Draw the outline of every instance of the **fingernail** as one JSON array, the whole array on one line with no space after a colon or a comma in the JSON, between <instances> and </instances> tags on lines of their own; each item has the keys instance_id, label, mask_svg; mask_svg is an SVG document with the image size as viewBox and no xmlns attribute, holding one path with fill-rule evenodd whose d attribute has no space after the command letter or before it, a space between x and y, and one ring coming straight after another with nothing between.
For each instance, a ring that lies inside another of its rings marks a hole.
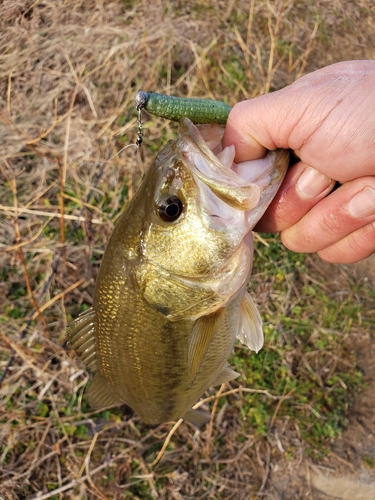
<instances>
[{"instance_id":1,"label":"fingernail","mask_svg":"<svg viewBox=\"0 0 375 500\"><path fill-rule=\"evenodd\" d=\"M317 197L331 185L332 181L329 177L322 174L313 168L308 166L301 175L297 181L296 187L302 198L311 199Z\"/></svg>"},{"instance_id":2,"label":"fingernail","mask_svg":"<svg viewBox=\"0 0 375 500\"><path fill-rule=\"evenodd\" d=\"M357 218L366 217L371 215L375 215L375 190L369 187L366 187L363 189L352 198L348 205L348 211L352 216Z\"/></svg>"}]
</instances>

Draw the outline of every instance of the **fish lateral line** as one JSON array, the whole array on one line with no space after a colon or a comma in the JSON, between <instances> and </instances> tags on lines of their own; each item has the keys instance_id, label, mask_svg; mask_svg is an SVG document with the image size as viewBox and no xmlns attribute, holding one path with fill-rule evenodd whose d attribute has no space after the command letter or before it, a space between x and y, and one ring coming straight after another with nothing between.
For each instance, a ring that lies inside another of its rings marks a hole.
<instances>
[{"instance_id":1,"label":"fish lateral line","mask_svg":"<svg viewBox=\"0 0 375 500\"><path fill-rule=\"evenodd\" d=\"M155 93L148 93L141 90L135 95L135 107L139 113L143 109L152 114L159 117L168 119L172 121L180 121L181 118L187 117L195 124L214 124L225 125L227 121L231 106L224 102L208 99L181 97L167 95Z\"/></svg>"}]
</instances>

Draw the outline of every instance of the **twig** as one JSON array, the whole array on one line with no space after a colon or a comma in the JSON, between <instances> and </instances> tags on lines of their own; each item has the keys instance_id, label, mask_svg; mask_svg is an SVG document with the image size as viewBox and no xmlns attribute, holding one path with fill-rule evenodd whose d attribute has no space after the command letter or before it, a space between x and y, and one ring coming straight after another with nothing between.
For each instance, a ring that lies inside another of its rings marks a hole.
<instances>
[{"instance_id":1,"label":"twig","mask_svg":"<svg viewBox=\"0 0 375 500\"><path fill-rule=\"evenodd\" d=\"M63 168L61 163L61 159L58 157L56 158L59 170L60 178L60 192L59 196L60 210L60 231L61 251L61 255L66 269L67 266L66 253L65 242L65 232L64 215L65 209L64 202L65 180L65 175L63 175Z\"/></svg>"},{"instance_id":2,"label":"twig","mask_svg":"<svg viewBox=\"0 0 375 500\"><path fill-rule=\"evenodd\" d=\"M23 240L23 241L14 245L6 247L6 246L0 244L0 249L4 248L4 251L9 252L19 249L21 247L29 245L31 243L37 239L49 223L52 218L52 217L44 223L41 227L32 237L27 240Z\"/></svg>"},{"instance_id":3,"label":"twig","mask_svg":"<svg viewBox=\"0 0 375 500\"><path fill-rule=\"evenodd\" d=\"M281 396L276 396L272 395L269 391L265 390L260 390L241 387L239 387L226 392L225 392L220 395L220 397L224 397L228 395L245 392L244 393L258 394L262 394L274 400L279 400L283 397ZM196 405L193 406L193 410L194 409L198 408L207 402L214 400L216 397L216 395L214 395L199 401ZM283 399L288 399L290 395L286 395Z\"/></svg>"},{"instance_id":4,"label":"twig","mask_svg":"<svg viewBox=\"0 0 375 500\"><path fill-rule=\"evenodd\" d=\"M262 492L264 489L268 479L270 470L271 453L271 449L268 443L266 443L267 449L266 463L265 470L260 488L259 489L258 493L262 493Z\"/></svg>"},{"instance_id":5,"label":"twig","mask_svg":"<svg viewBox=\"0 0 375 500\"><path fill-rule=\"evenodd\" d=\"M214 417L221 394L226 384L224 382L219 389L216 395L216 400L215 398L211 413L211 419L208 425L207 433L207 437L205 451L205 452L208 457L210 450L211 438L213 429Z\"/></svg>"},{"instance_id":6,"label":"twig","mask_svg":"<svg viewBox=\"0 0 375 500\"><path fill-rule=\"evenodd\" d=\"M159 498L159 495L156 488L154 478L154 474L152 473L150 474L148 470L145 462L143 458L141 457L139 458L140 466L144 474L144 478L146 479L149 484L151 491L152 496L155 498ZM133 476L136 477L141 477L139 476Z\"/></svg>"},{"instance_id":7,"label":"twig","mask_svg":"<svg viewBox=\"0 0 375 500\"><path fill-rule=\"evenodd\" d=\"M51 126L47 129L40 132L38 136L35 138L30 138L27 140L25 140L25 144L29 146L36 145L43 139L48 136L53 129L60 123L63 122L70 112L70 110L64 114L58 117L55 117L54 121Z\"/></svg>"},{"instance_id":8,"label":"twig","mask_svg":"<svg viewBox=\"0 0 375 500\"><path fill-rule=\"evenodd\" d=\"M79 479L75 479L63 486L59 488L42 495L37 494L37 495L28 499L29 500L45 500L51 497L64 492L75 487L77 485L89 479L87 474ZM102 464L91 471L90 475L93 475L110 466L114 463L116 459L113 459L109 461Z\"/></svg>"},{"instance_id":9,"label":"twig","mask_svg":"<svg viewBox=\"0 0 375 500\"><path fill-rule=\"evenodd\" d=\"M85 280L86 279L82 278L52 298L42 306L40 308L40 312L36 311L34 313L31 317L31 321L35 320L38 315L39 314L49 307L50 307L50 305L58 300L62 297L69 293L76 288L82 284Z\"/></svg>"},{"instance_id":10,"label":"twig","mask_svg":"<svg viewBox=\"0 0 375 500\"><path fill-rule=\"evenodd\" d=\"M23 12L23 16L25 17L27 13L31 11L40 1L41 0L36 0Z\"/></svg>"},{"instance_id":11,"label":"twig","mask_svg":"<svg viewBox=\"0 0 375 500\"><path fill-rule=\"evenodd\" d=\"M31 475L31 471L35 468L36 463L40 463L40 460L38 460L39 453L41 449L52 426L52 424L51 420L49 420L43 433L42 437L38 442L36 449L33 455L33 458L26 472L23 473L24 476L28 476Z\"/></svg>"},{"instance_id":12,"label":"twig","mask_svg":"<svg viewBox=\"0 0 375 500\"><path fill-rule=\"evenodd\" d=\"M92 440L84 461L78 474L78 478L82 476L84 470L86 470L86 473L89 474L89 464L92 451L96 443L99 434L100 433L96 432Z\"/></svg>"},{"instance_id":13,"label":"twig","mask_svg":"<svg viewBox=\"0 0 375 500\"><path fill-rule=\"evenodd\" d=\"M332 451L329 451L329 455L335 458L348 467L353 471L355 471L356 470L354 465L341 457Z\"/></svg>"},{"instance_id":14,"label":"twig","mask_svg":"<svg viewBox=\"0 0 375 500\"><path fill-rule=\"evenodd\" d=\"M19 355L19 356L24 362L29 364L33 369L35 369L38 375L38 376L43 372L36 366L36 362L32 356L29 349L27 347L23 346L23 348L20 347L7 336L2 332L0 330L0 337L3 341L5 343L9 345L15 353Z\"/></svg>"},{"instance_id":15,"label":"twig","mask_svg":"<svg viewBox=\"0 0 375 500\"><path fill-rule=\"evenodd\" d=\"M168 434L161 449L158 454L154 461L151 463L151 467L153 467L159 462L163 455L173 435L183 421L181 417L174 425Z\"/></svg>"},{"instance_id":16,"label":"twig","mask_svg":"<svg viewBox=\"0 0 375 500\"><path fill-rule=\"evenodd\" d=\"M17 210L20 214L24 213L34 215L38 215L48 217L53 217L62 218L67 220L71 220L79 222L84 222L88 219L84 218L86 217L64 214L63 217L61 213L53 212L53 213L36 210L18 207ZM0 210L10 212L14 212L16 211L14 207L0 205ZM103 224L103 221L98 219L92 219L90 222L97 224Z\"/></svg>"},{"instance_id":17,"label":"twig","mask_svg":"<svg viewBox=\"0 0 375 500\"><path fill-rule=\"evenodd\" d=\"M31 311L28 316L28 320L27 323L23 329L20 334L20 339L24 338L30 325L35 318L42 312L46 309L54 302L74 289L82 284L86 280L81 279L66 289L55 296L51 299L38 310ZM14 360L17 350L14 344L9 343L12 348L11 355L5 367L3 372L0 377L0 388L10 367ZM47 287L46 285L42 291L41 296L43 296ZM47 282L48 283L50 282L54 273L54 271Z\"/></svg>"},{"instance_id":18,"label":"twig","mask_svg":"<svg viewBox=\"0 0 375 500\"><path fill-rule=\"evenodd\" d=\"M99 433L95 433L85 458L84 463L79 473L80 476L82 472L82 469L85 469L86 473L87 480L91 486L98 495L102 500L108 500L106 496L97 488L92 479L89 467L90 460L91 454L95 445L96 441L98 437Z\"/></svg>"},{"instance_id":19,"label":"twig","mask_svg":"<svg viewBox=\"0 0 375 500\"><path fill-rule=\"evenodd\" d=\"M235 456L229 459L216 460L214 464L229 464L237 462L242 456L248 448L249 448L254 444L262 438L260 437L256 437L258 438L251 437L253 438L248 439Z\"/></svg>"},{"instance_id":20,"label":"twig","mask_svg":"<svg viewBox=\"0 0 375 500\"><path fill-rule=\"evenodd\" d=\"M286 395L283 394L280 398L278 402L275 410L270 423L269 425L269 429L272 429L273 426L277 415L284 400L289 399L291 395L295 390L295 388L294 388Z\"/></svg>"},{"instance_id":21,"label":"twig","mask_svg":"<svg viewBox=\"0 0 375 500\"><path fill-rule=\"evenodd\" d=\"M95 189L104 173L106 165L108 164L109 160L102 163L98 172L94 177L92 186L86 198L88 203L93 195ZM52 280L60 264L60 255L57 255L52 267L51 274L40 292L39 299L43 297L49 287ZM87 220L82 215L76 216L71 216L63 215L67 219L71 219L76 221L69 232L68 238L75 232L80 222ZM13 350L3 372L0 377L0 388L5 378L7 373L15 358L15 351ZM35 311L31 311L28 316L28 321L24 328L20 334L20 338L23 339L26 335ZM100 224L103 222L96 219L92 219L91 222ZM57 214L47 214L50 216L58 217L62 215L59 213ZM28 214L28 209L18 209L20 213L22 210ZM83 213L84 208L83 206L79 214ZM14 207L9 207L10 209L14 209ZM32 212L36 214L37 210ZM2 207L0 204L0 210ZM44 212L42 215L46 215Z\"/></svg>"},{"instance_id":22,"label":"twig","mask_svg":"<svg viewBox=\"0 0 375 500\"><path fill-rule=\"evenodd\" d=\"M70 482L59 488L49 492L41 495L39 491L35 496L34 496L26 500L45 500L73 488L78 485L88 480L88 474L79 478L75 479ZM148 439L152 436L151 432L145 436L128 448L122 451L123 452L111 459L106 461L102 464L97 467L90 472L90 477L97 473L104 469L113 465L119 460L125 456L129 454L132 449L137 447ZM102 409L94 411L95 414L102 411Z\"/></svg>"},{"instance_id":23,"label":"twig","mask_svg":"<svg viewBox=\"0 0 375 500\"><path fill-rule=\"evenodd\" d=\"M250 50L250 44L252 32L252 26L254 18L255 0L251 0L249 7L248 23L247 27L246 42L246 48L247 46ZM250 66L250 64L248 61L248 65Z\"/></svg>"},{"instance_id":24,"label":"twig","mask_svg":"<svg viewBox=\"0 0 375 500\"><path fill-rule=\"evenodd\" d=\"M14 212L15 214L14 225L16 241L18 248L17 248L19 257L22 265L28 295L33 306L39 316L44 328L44 333L47 338L49 338L49 332L47 323L44 317L41 313L39 306L34 296L27 267L26 261L22 246L19 245L22 241L19 227L18 218L18 209L17 188L16 179L14 175L10 178L4 168L0 165L2 171L5 178L6 178L10 185L13 196L14 204ZM6 161L4 161L5 165L11 170L9 166Z\"/></svg>"},{"instance_id":25,"label":"twig","mask_svg":"<svg viewBox=\"0 0 375 500\"><path fill-rule=\"evenodd\" d=\"M10 72L8 76L8 80L7 95L7 110L10 117L11 114L11 109L10 102L11 92L12 76L12 72Z\"/></svg>"},{"instance_id":26,"label":"twig","mask_svg":"<svg viewBox=\"0 0 375 500\"><path fill-rule=\"evenodd\" d=\"M281 397L274 396L265 390L248 389L247 388L240 387L220 394L220 397L223 397L240 392L257 393L265 395L275 400L283 399L288 399L289 395ZM181 417L174 425L166 438L164 443L156 458L151 464L152 467L158 463L162 457L173 435L184 420ZM214 395L201 400L192 407L193 409L197 409L207 402L214 400L218 398L218 393Z\"/></svg>"}]
</instances>

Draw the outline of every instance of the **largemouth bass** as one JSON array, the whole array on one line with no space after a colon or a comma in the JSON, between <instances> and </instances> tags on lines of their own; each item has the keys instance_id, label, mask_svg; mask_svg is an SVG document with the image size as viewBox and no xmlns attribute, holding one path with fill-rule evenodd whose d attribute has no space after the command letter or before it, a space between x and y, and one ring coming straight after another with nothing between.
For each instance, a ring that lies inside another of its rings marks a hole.
<instances>
[{"instance_id":1,"label":"largemouth bass","mask_svg":"<svg viewBox=\"0 0 375 500\"><path fill-rule=\"evenodd\" d=\"M138 190L121 215L111 236L101 264L92 306L73 322L68 332L69 343L94 375L88 394L89 404L95 408L124 403L133 408L146 423L156 424L182 417L196 424L207 422L210 415L191 408L208 388L235 379L239 375L230 368L227 362L237 338L251 349L257 351L263 346L262 322L259 314L246 288L251 273L253 254L252 230L275 195L287 169L289 154L286 150L270 151L264 159L237 165L233 163L235 151L233 146L221 151L220 142L223 128L201 127L201 132L188 118L180 121L178 138L168 143L145 174Z\"/></svg>"}]
</instances>

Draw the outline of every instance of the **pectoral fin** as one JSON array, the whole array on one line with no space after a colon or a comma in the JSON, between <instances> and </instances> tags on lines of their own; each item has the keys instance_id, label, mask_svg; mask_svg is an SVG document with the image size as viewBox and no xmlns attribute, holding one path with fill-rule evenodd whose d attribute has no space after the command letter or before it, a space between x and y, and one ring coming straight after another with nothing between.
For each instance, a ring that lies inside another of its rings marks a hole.
<instances>
[{"instance_id":1,"label":"pectoral fin","mask_svg":"<svg viewBox=\"0 0 375 500\"><path fill-rule=\"evenodd\" d=\"M92 307L81 314L69 325L67 334L69 347L76 351L77 354L89 370L95 372L96 364L96 350L94 330L94 321L95 313Z\"/></svg>"},{"instance_id":2,"label":"pectoral fin","mask_svg":"<svg viewBox=\"0 0 375 500\"><path fill-rule=\"evenodd\" d=\"M191 332L188 343L188 356L189 376L190 384L193 383L201 364L210 344L222 321L224 316L224 308L223 308L211 314L197 319Z\"/></svg>"},{"instance_id":3,"label":"pectoral fin","mask_svg":"<svg viewBox=\"0 0 375 500\"><path fill-rule=\"evenodd\" d=\"M217 386L235 379L236 378L240 375L237 371L236 373L232 368L230 368L229 364L226 364L222 370L212 384L212 386Z\"/></svg>"},{"instance_id":4,"label":"pectoral fin","mask_svg":"<svg viewBox=\"0 0 375 500\"><path fill-rule=\"evenodd\" d=\"M246 292L240 304L239 317L239 327L237 335L237 338L250 349L258 352L261 348L263 346L264 340L262 325L262 320L254 302L248 292Z\"/></svg>"},{"instance_id":5,"label":"pectoral fin","mask_svg":"<svg viewBox=\"0 0 375 500\"><path fill-rule=\"evenodd\" d=\"M197 410L190 409L183 417L183 419L189 422L198 427L201 427L209 422L211 418L209 413L205 412L206 411L195 409Z\"/></svg>"},{"instance_id":6,"label":"pectoral fin","mask_svg":"<svg viewBox=\"0 0 375 500\"><path fill-rule=\"evenodd\" d=\"M124 402L111 393L108 388L103 377L98 373L96 373L89 388L88 393L88 400L91 407L95 409L98 409L114 405L118 405Z\"/></svg>"}]
</instances>

